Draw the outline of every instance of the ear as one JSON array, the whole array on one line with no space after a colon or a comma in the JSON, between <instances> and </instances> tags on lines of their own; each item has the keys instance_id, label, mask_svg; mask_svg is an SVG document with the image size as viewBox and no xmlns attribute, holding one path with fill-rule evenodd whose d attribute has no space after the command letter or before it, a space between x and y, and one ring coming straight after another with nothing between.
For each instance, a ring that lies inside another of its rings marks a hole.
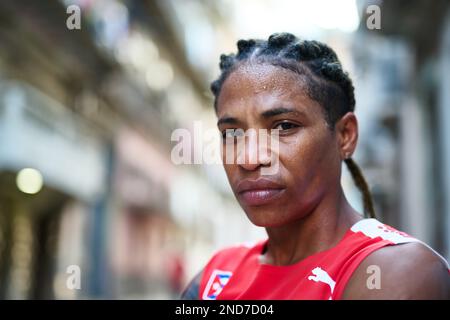
<instances>
[{"instance_id":1,"label":"ear","mask_svg":"<svg viewBox=\"0 0 450 320\"><path fill-rule=\"evenodd\" d=\"M343 160L351 157L355 150L358 138L358 124L357 119L353 112L347 112L343 117L336 122L335 129L336 135L341 158Z\"/></svg>"}]
</instances>

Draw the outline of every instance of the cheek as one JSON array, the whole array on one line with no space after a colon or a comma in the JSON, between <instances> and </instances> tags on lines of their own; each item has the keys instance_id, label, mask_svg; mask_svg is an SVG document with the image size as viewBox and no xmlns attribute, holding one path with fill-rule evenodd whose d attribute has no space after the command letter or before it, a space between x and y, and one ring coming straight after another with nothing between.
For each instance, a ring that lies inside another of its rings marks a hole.
<instances>
[{"instance_id":1,"label":"cheek","mask_svg":"<svg viewBox=\"0 0 450 320\"><path fill-rule=\"evenodd\" d=\"M222 163L225 170L227 172L233 169L233 168L235 161L235 148L231 148L225 144L222 144L221 147L221 153Z\"/></svg>"},{"instance_id":2,"label":"cheek","mask_svg":"<svg viewBox=\"0 0 450 320\"><path fill-rule=\"evenodd\" d=\"M333 159L334 150L333 145L333 138L329 134L310 130L312 131L300 133L297 138L285 143L280 143L280 161L288 173L288 178L293 185L302 189L307 185L316 183L318 179L329 174L328 169L330 162L334 162Z\"/></svg>"},{"instance_id":3,"label":"cheek","mask_svg":"<svg viewBox=\"0 0 450 320\"><path fill-rule=\"evenodd\" d=\"M288 166L292 169L296 169L300 170L309 164L317 155L318 144L320 143L319 139L315 138L312 134L306 133L301 133L294 139L290 139L284 142L280 142L280 155L281 159Z\"/></svg>"},{"instance_id":4,"label":"cheek","mask_svg":"<svg viewBox=\"0 0 450 320\"><path fill-rule=\"evenodd\" d=\"M234 159L226 159L225 156L222 156L222 159L223 167L230 183L235 180L234 176L237 171L238 165L236 164L235 163ZM230 162L227 165L226 161Z\"/></svg>"}]
</instances>

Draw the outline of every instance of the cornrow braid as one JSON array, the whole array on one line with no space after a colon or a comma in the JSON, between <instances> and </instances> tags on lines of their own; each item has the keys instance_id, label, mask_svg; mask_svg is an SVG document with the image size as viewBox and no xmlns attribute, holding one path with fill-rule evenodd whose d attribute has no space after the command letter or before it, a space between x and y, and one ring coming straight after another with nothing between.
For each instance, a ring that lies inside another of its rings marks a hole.
<instances>
[{"instance_id":1,"label":"cornrow braid","mask_svg":"<svg viewBox=\"0 0 450 320\"><path fill-rule=\"evenodd\" d=\"M362 194L364 213L366 217L374 218L376 217L375 213L372 199L370 191L367 183L358 165L354 161L353 159L349 158L344 160L351 174L355 184L358 188Z\"/></svg>"},{"instance_id":2,"label":"cornrow braid","mask_svg":"<svg viewBox=\"0 0 450 320\"><path fill-rule=\"evenodd\" d=\"M223 84L229 75L240 66L248 62L274 65L288 69L307 79L300 84L305 87L305 89L310 98L316 101L322 106L327 124L330 130L334 130L336 122L344 115L355 110L354 86L347 72L345 72L334 50L325 44L318 41L303 40L290 33L276 33L269 36L268 41L259 39L239 40L237 44L238 52L220 56L220 67L221 73L217 80L211 82L211 90L214 95L214 107L217 112L217 101ZM364 210L365 216L375 217L372 200L368 186L359 168L352 159L346 159L345 162L351 173L355 183L363 195Z\"/></svg>"}]
</instances>

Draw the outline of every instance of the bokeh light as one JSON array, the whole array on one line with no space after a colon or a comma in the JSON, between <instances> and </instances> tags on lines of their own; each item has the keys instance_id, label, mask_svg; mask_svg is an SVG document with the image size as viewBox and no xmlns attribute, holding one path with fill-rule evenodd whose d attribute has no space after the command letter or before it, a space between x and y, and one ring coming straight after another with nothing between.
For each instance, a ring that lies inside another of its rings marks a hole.
<instances>
[{"instance_id":1,"label":"bokeh light","mask_svg":"<svg viewBox=\"0 0 450 320\"><path fill-rule=\"evenodd\" d=\"M25 168L20 170L17 175L16 182L18 189L23 192L29 194L35 194L39 192L42 188L43 184L43 179L42 175L38 170L31 168Z\"/></svg>"}]
</instances>

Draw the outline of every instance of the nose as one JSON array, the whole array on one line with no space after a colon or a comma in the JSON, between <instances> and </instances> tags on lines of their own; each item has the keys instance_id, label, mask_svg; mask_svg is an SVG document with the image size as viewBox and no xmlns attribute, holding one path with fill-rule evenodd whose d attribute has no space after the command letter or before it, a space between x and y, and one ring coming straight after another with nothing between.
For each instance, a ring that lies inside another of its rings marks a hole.
<instances>
[{"instance_id":1,"label":"nose","mask_svg":"<svg viewBox=\"0 0 450 320\"><path fill-rule=\"evenodd\" d=\"M270 137L267 132L267 130L259 129L261 130L252 129L248 129L245 134L243 138L238 142L237 149L237 164L245 170L249 171L253 171L261 167L269 167L271 164L270 147L269 145Z\"/></svg>"}]
</instances>

